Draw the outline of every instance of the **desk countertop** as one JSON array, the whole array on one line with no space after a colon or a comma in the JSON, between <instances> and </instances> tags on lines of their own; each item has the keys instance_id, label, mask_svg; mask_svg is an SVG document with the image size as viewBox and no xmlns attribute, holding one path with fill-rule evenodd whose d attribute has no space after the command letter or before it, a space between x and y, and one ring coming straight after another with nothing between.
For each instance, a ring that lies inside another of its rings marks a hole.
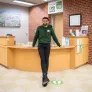
<instances>
[{"instance_id":1,"label":"desk countertop","mask_svg":"<svg viewBox=\"0 0 92 92\"><path fill-rule=\"evenodd\" d=\"M8 46L8 48L15 49L37 49L37 47L33 47L23 46ZM51 47L51 49L70 49L76 47L74 46L69 46L65 47Z\"/></svg>"}]
</instances>

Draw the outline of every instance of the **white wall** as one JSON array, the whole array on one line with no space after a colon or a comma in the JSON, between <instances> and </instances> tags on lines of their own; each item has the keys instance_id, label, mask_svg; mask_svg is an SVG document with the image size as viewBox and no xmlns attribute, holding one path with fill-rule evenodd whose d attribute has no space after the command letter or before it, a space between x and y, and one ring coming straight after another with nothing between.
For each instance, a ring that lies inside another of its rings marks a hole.
<instances>
[{"instance_id":1,"label":"white wall","mask_svg":"<svg viewBox=\"0 0 92 92\"><path fill-rule=\"evenodd\" d=\"M20 15L21 23L21 27L19 28L6 28L2 27L4 28L0 27L0 36L4 36L9 33L9 34L13 34L15 37L16 42L21 42L26 43L28 41L29 37L28 33L29 35L29 9L25 7L18 6L9 4L6 4L0 3L0 10L12 10L16 12L20 12L21 16Z\"/></svg>"}]
</instances>

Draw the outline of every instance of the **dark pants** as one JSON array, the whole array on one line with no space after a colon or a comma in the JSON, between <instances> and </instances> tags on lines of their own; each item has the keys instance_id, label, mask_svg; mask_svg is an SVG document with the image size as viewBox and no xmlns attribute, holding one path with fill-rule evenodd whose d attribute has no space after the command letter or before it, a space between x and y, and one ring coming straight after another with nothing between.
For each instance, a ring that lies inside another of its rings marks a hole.
<instances>
[{"instance_id":1,"label":"dark pants","mask_svg":"<svg viewBox=\"0 0 92 92\"><path fill-rule=\"evenodd\" d=\"M38 49L41 60L41 66L43 75L48 73L49 61L50 48L50 44L38 44Z\"/></svg>"}]
</instances>

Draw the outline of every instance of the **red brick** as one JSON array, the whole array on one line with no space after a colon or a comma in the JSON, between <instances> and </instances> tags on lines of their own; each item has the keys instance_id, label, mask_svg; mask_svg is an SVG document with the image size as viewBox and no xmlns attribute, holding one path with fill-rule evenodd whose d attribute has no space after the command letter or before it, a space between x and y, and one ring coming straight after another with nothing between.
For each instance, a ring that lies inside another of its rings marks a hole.
<instances>
[{"instance_id":1,"label":"red brick","mask_svg":"<svg viewBox=\"0 0 92 92\"><path fill-rule=\"evenodd\" d=\"M92 64L92 0L63 0L64 8L64 33L65 37L67 35L69 35L69 29L73 28L72 29L74 30L78 28L79 29L81 28L79 27L69 27L69 24L68 26L69 22L69 15L74 14L81 13L82 15L82 25L88 25L89 27L88 33L89 39L89 63Z\"/></svg>"},{"instance_id":2,"label":"red brick","mask_svg":"<svg viewBox=\"0 0 92 92\"><path fill-rule=\"evenodd\" d=\"M29 17L30 21L30 25L29 23L30 28L29 32L30 30L29 34L30 32L29 39L31 41L32 41L34 36L34 31L36 30L38 26L42 24L42 19L44 16L48 17L48 4L47 3L45 4L40 5L30 8L30 14L29 12L30 19Z\"/></svg>"},{"instance_id":3,"label":"red brick","mask_svg":"<svg viewBox=\"0 0 92 92\"><path fill-rule=\"evenodd\" d=\"M88 25L89 27L88 33L89 43L89 63L92 64L92 0L63 0L64 8L63 17L64 15L63 19L64 17L64 36L68 36L69 34L69 29L73 28L71 29L74 29L72 30L79 29L82 27L69 27L69 15L73 14L77 14L81 13L82 17L82 25ZM30 32L29 36L29 40L32 41L34 36L34 31L37 27L37 26L41 25L41 21L42 17L47 16L48 16L48 4L41 4L43 5L38 5L38 6L30 8L30 14L29 12L30 18L29 17L30 21L30 25L29 25L30 27L29 34Z\"/></svg>"}]
</instances>

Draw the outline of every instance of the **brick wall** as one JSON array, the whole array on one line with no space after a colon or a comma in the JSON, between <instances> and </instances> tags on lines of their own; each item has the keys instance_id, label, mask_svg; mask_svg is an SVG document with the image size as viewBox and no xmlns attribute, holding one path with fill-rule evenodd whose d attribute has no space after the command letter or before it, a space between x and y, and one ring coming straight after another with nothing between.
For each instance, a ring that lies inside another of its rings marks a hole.
<instances>
[{"instance_id":1,"label":"brick wall","mask_svg":"<svg viewBox=\"0 0 92 92\"><path fill-rule=\"evenodd\" d=\"M72 28L73 30L78 29L80 29L80 27L73 27L69 27L69 15L74 14L81 13L82 15L82 25L88 25L89 27L88 35L89 39L89 63L92 64L92 0L63 0L64 6L64 11L63 15L64 21L64 34L65 36L69 35L69 29L70 29ZM34 36L34 31L37 27L38 26L41 24L41 18L45 16L48 16L48 7L47 9L48 5L46 4L42 4L44 5L39 5L35 7L30 8L30 27L29 36L29 40L32 41Z\"/></svg>"},{"instance_id":2,"label":"brick wall","mask_svg":"<svg viewBox=\"0 0 92 92\"><path fill-rule=\"evenodd\" d=\"M89 63L92 64L92 0L63 0L64 4L64 33L65 37L67 35L69 35L69 29L71 29L72 28L73 30L78 29L80 29L80 27L73 27L69 27L69 15L74 14L81 13L82 15L82 25L88 25L89 29L88 31L89 43Z\"/></svg>"},{"instance_id":3,"label":"brick wall","mask_svg":"<svg viewBox=\"0 0 92 92\"><path fill-rule=\"evenodd\" d=\"M42 24L42 19L44 16L48 17L48 4L47 3L45 4L40 5L30 8L30 11L29 16L30 14L29 21L30 19L29 23L30 21L29 25L30 23L29 28L30 28L29 35L29 40L32 41L34 36L34 32L38 26Z\"/></svg>"}]
</instances>

